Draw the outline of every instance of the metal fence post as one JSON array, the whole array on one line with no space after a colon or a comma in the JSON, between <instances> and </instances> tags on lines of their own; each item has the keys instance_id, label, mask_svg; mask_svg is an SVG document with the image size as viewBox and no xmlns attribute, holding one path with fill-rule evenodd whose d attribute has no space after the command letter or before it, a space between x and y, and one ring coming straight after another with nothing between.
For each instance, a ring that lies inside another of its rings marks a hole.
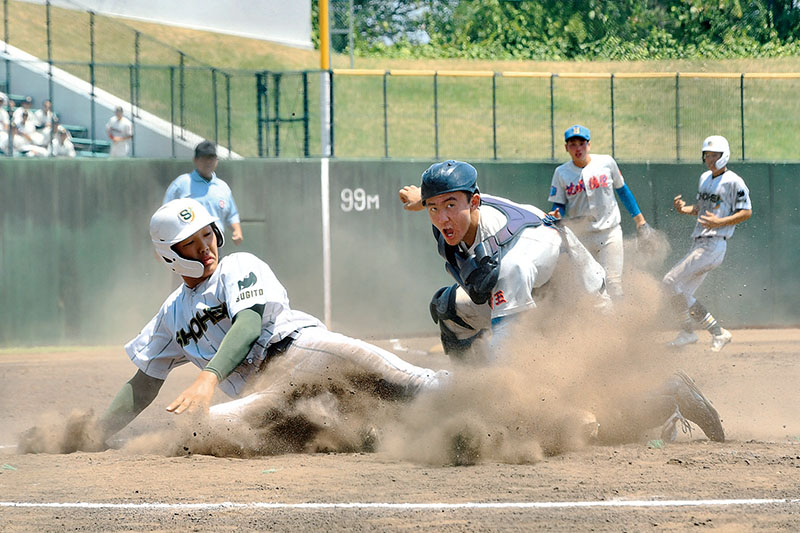
<instances>
[{"instance_id":1,"label":"metal fence post","mask_svg":"<svg viewBox=\"0 0 800 533\"><path fill-rule=\"evenodd\" d=\"M438 160L440 156L439 155L439 128L438 113L439 109L438 104L438 71L435 71L433 78L434 100L434 130L435 139L434 137L435 147L435 159Z\"/></svg>"},{"instance_id":2,"label":"metal fence post","mask_svg":"<svg viewBox=\"0 0 800 533\"><path fill-rule=\"evenodd\" d=\"M387 158L389 157L388 130L388 113L387 80L388 73L384 70L383 79L383 107L384 129L384 157Z\"/></svg>"},{"instance_id":3,"label":"metal fence post","mask_svg":"<svg viewBox=\"0 0 800 533\"><path fill-rule=\"evenodd\" d=\"M218 114L218 104L217 83L216 74L217 72L215 68L212 68L211 71L212 93L213 98L214 120L214 144L218 146L218 123L219 119Z\"/></svg>"},{"instance_id":4,"label":"metal fence post","mask_svg":"<svg viewBox=\"0 0 800 533\"><path fill-rule=\"evenodd\" d=\"M740 76L740 110L741 132L742 161L746 159L745 152L745 126L744 103L744 72Z\"/></svg>"},{"instance_id":5,"label":"metal fence post","mask_svg":"<svg viewBox=\"0 0 800 533\"><path fill-rule=\"evenodd\" d=\"M612 153L612 157L616 157L615 152L615 112L614 89L614 74L612 73L610 77L610 93L611 115L611 133Z\"/></svg>"},{"instance_id":6,"label":"metal fence post","mask_svg":"<svg viewBox=\"0 0 800 533\"><path fill-rule=\"evenodd\" d=\"M94 157L95 150L96 128L95 123L96 119L95 98L95 50L94 27L94 19L95 13L89 10L90 49L90 74L91 96L90 112L91 128L91 150Z\"/></svg>"},{"instance_id":7,"label":"metal fence post","mask_svg":"<svg viewBox=\"0 0 800 533\"><path fill-rule=\"evenodd\" d=\"M256 101L257 113L257 137L258 157L264 157L263 119L263 110L262 101L265 89L263 79L263 73L255 73L256 81L256 93L257 97Z\"/></svg>"},{"instance_id":8,"label":"metal fence post","mask_svg":"<svg viewBox=\"0 0 800 533\"><path fill-rule=\"evenodd\" d=\"M8 0L4 0L3 4L4 20L4 53L8 53L9 36L8 13ZM11 125L12 120L9 120L7 128L8 130L8 145L5 150L7 157L13 157L13 139ZM6 82L6 92L11 94L11 78L10 61L7 56L5 60Z\"/></svg>"},{"instance_id":9,"label":"metal fence post","mask_svg":"<svg viewBox=\"0 0 800 533\"><path fill-rule=\"evenodd\" d=\"M134 111L134 107L135 79L135 70L134 65L129 65L129 81L130 87L131 109L132 136L131 149L131 157L135 157L135 149L137 137L135 134L135 128L136 120Z\"/></svg>"},{"instance_id":10,"label":"metal fence post","mask_svg":"<svg viewBox=\"0 0 800 533\"><path fill-rule=\"evenodd\" d=\"M304 146L304 156L308 158L310 153L309 138L309 110L308 87L308 71L302 71L303 97L303 128L304 134L303 138Z\"/></svg>"},{"instance_id":11,"label":"metal fence post","mask_svg":"<svg viewBox=\"0 0 800 533\"><path fill-rule=\"evenodd\" d=\"M550 79L550 118L551 140L551 160L555 160L555 137L554 114L554 81L556 74L551 74Z\"/></svg>"},{"instance_id":12,"label":"metal fence post","mask_svg":"<svg viewBox=\"0 0 800 533\"><path fill-rule=\"evenodd\" d=\"M274 131L275 137L274 141L275 157L280 157L280 107L281 79L282 73L273 73L274 92L274 96L273 100L274 104Z\"/></svg>"},{"instance_id":13,"label":"metal fence post","mask_svg":"<svg viewBox=\"0 0 800 533\"><path fill-rule=\"evenodd\" d=\"M135 90L133 98L133 102L135 102L136 108L136 113L138 114L140 106L140 38L141 34L138 30L135 33L134 46L135 64Z\"/></svg>"},{"instance_id":14,"label":"metal fence post","mask_svg":"<svg viewBox=\"0 0 800 533\"><path fill-rule=\"evenodd\" d=\"M329 78L329 82L328 86L329 94L329 114L330 126L329 131L330 147L330 157L335 157L335 122L334 118L335 114L335 108L334 101L335 97L334 84L334 79L333 70L328 70Z\"/></svg>"},{"instance_id":15,"label":"metal fence post","mask_svg":"<svg viewBox=\"0 0 800 533\"><path fill-rule=\"evenodd\" d=\"M232 156L231 129L231 101L230 97L231 93L230 86L230 74L225 73L226 81L226 102L227 132L227 146L229 154L228 153L229 160Z\"/></svg>"},{"instance_id":16,"label":"metal fence post","mask_svg":"<svg viewBox=\"0 0 800 533\"><path fill-rule=\"evenodd\" d=\"M3 4L4 18L4 52L8 53L9 36L8 13L8 6L9 0L4 0ZM6 78L7 82L8 84L8 78Z\"/></svg>"},{"instance_id":17,"label":"metal fence post","mask_svg":"<svg viewBox=\"0 0 800 533\"><path fill-rule=\"evenodd\" d=\"M180 127L180 138L185 140L184 102L185 80L185 55L183 52L179 52L179 105Z\"/></svg>"},{"instance_id":18,"label":"metal fence post","mask_svg":"<svg viewBox=\"0 0 800 533\"><path fill-rule=\"evenodd\" d=\"M676 160L680 162L680 92L679 85L680 73L677 71L675 79L675 116L676 138Z\"/></svg>"},{"instance_id":19,"label":"metal fence post","mask_svg":"<svg viewBox=\"0 0 800 533\"><path fill-rule=\"evenodd\" d=\"M176 155L175 150L175 87L175 66L169 66L170 76L170 114L171 136L171 150L172 156L174 159Z\"/></svg>"},{"instance_id":20,"label":"metal fence post","mask_svg":"<svg viewBox=\"0 0 800 533\"><path fill-rule=\"evenodd\" d=\"M52 50L51 25L51 4L50 0L46 0L46 30L47 50L48 72L48 97L52 105L53 101L53 90L52 67L53 69Z\"/></svg>"},{"instance_id":21,"label":"metal fence post","mask_svg":"<svg viewBox=\"0 0 800 533\"><path fill-rule=\"evenodd\" d=\"M497 160L497 113L496 90L496 85L497 73L495 72L492 77L492 121L493 143L493 159Z\"/></svg>"}]
</instances>

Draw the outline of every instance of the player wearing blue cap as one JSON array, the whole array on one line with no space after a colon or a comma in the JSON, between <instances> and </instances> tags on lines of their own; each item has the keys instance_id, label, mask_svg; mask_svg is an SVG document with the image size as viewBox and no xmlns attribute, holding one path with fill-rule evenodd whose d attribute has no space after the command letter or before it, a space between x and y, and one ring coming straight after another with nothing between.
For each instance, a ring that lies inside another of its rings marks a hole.
<instances>
[{"instance_id":1,"label":"player wearing blue cap","mask_svg":"<svg viewBox=\"0 0 800 533\"><path fill-rule=\"evenodd\" d=\"M550 215L569 217L568 225L595 258L606 270L609 294L614 298L622 297L623 245L620 211L613 191L618 194L621 201L635 221L640 238L646 239L651 236L652 230L647 223L631 191L625 182L616 162L610 155L590 154L590 130L582 125L573 125L564 132L565 148L572 160L555 168L548 200L554 203Z\"/></svg>"}]
</instances>

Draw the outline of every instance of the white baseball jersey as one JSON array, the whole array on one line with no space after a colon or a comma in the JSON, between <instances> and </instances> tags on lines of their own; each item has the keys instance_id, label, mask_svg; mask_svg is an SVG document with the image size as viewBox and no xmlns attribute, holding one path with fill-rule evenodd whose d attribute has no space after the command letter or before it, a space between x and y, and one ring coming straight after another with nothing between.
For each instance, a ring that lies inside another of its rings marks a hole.
<instances>
[{"instance_id":1,"label":"white baseball jersey","mask_svg":"<svg viewBox=\"0 0 800 533\"><path fill-rule=\"evenodd\" d=\"M614 190L623 187L625 183L615 160L609 155L593 154L589 163L582 169L570 161L555 168L548 201L566 205L566 214L571 218L587 218L593 231L604 230L620 224L621 217Z\"/></svg>"},{"instance_id":2,"label":"white baseball jersey","mask_svg":"<svg viewBox=\"0 0 800 533\"><path fill-rule=\"evenodd\" d=\"M556 229L544 225L523 229L510 243L500 249L500 273L489 302L492 319L516 313L535 306L533 290L545 284L551 277L559 257L561 242L561 237ZM479 244L502 229L508 222L507 216L497 209L484 204L480 206L480 215L475 242L468 250L463 242L458 245L460 249L472 253ZM514 204L533 212L542 219L547 214L532 205ZM502 200L515 204L506 199Z\"/></svg>"},{"instance_id":3,"label":"white baseball jersey","mask_svg":"<svg viewBox=\"0 0 800 533\"><path fill-rule=\"evenodd\" d=\"M232 324L232 318L240 311L258 304L264 305L261 334L240 366L219 384L221 390L234 398L241 393L249 376L258 369L266 356L266 348L302 328L312 326L324 327L315 317L291 309L286 291L266 263L250 253L234 253L222 259L212 276L192 289L183 284L168 297L157 314L145 327L138 336L126 345L125 349L132 361L147 375L163 380L174 367L190 362L202 369L212 359Z\"/></svg>"},{"instance_id":4,"label":"white baseball jersey","mask_svg":"<svg viewBox=\"0 0 800 533\"><path fill-rule=\"evenodd\" d=\"M752 209L749 191L743 179L732 171L729 170L714 178L711 171L704 172L700 178L696 205L698 209L698 221L692 234L692 238L701 237L723 237L728 238L732 236L735 230L735 225L730 225L717 228L705 228L699 221L699 217L708 211L719 217L729 216L740 210L747 210Z\"/></svg>"}]
</instances>

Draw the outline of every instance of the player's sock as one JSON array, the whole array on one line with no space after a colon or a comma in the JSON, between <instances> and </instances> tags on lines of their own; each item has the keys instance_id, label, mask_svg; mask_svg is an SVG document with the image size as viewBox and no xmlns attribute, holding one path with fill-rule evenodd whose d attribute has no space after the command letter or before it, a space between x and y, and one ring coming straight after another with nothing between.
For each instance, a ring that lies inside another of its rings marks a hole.
<instances>
[{"instance_id":1,"label":"player's sock","mask_svg":"<svg viewBox=\"0 0 800 533\"><path fill-rule=\"evenodd\" d=\"M690 313L690 309L687 307L685 297L682 295L678 294L672 296L671 305L680 323L679 328L683 331L691 333L695 330L695 324Z\"/></svg>"},{"instance_id":2,"label":"player's sock","mask_svg":"<svg viewBox=\"0 0 800 533\"><path fill-rule=\"evenodd\" d=\"M722 329L720 325L710 312L698 301L696 301L689 310L689 315L705 329L709 331L713 335L720 335Z\"/></svg>"}]
</instances>

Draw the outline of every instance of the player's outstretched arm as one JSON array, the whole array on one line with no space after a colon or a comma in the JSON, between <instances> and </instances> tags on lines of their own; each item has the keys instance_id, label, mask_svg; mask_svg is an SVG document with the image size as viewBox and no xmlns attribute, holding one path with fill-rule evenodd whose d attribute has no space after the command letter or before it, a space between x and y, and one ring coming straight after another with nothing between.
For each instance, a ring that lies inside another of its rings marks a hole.
<instances>
[{"instance_id":1,"label":"player's outstretched arm","mask_svg":"<svg viewBox=\"0 0 800 533\"><path fill-rule=\"evenodd\" d=\"M234 316L231 328L224 337L219 349L190 387L183 391L166 409L176 414L180 414L187 410L201 409L207 411L210 405L216 385L227 377L244 360L252 345L258 338L261 333L263 304L252 308L242 310Z\"/></svg>"},{"instance_id":2,"label":"player's outstretched arm","mask_svg":"<svg viewBox=\"0 0 800 533\"><path fill-rule=\"evenodd\" d=\"M411 211L420 211L424 209L422 203L420 186L408 185L398 191L399 197L404 206L404 209Z\"/></svg>"},{"instance_id":3,"label":"player's outstretched arm","mask_svg":"<svg viewBox=\"0 0 800 533\"><path fill-rule=\"evenodd\" d=\"M155 399L164 381L147 375L139 369L136 374L121 388L101 418L100 422L103 433L103 440L107 439L125 427Z\"/></svg>"}]
</instances>

